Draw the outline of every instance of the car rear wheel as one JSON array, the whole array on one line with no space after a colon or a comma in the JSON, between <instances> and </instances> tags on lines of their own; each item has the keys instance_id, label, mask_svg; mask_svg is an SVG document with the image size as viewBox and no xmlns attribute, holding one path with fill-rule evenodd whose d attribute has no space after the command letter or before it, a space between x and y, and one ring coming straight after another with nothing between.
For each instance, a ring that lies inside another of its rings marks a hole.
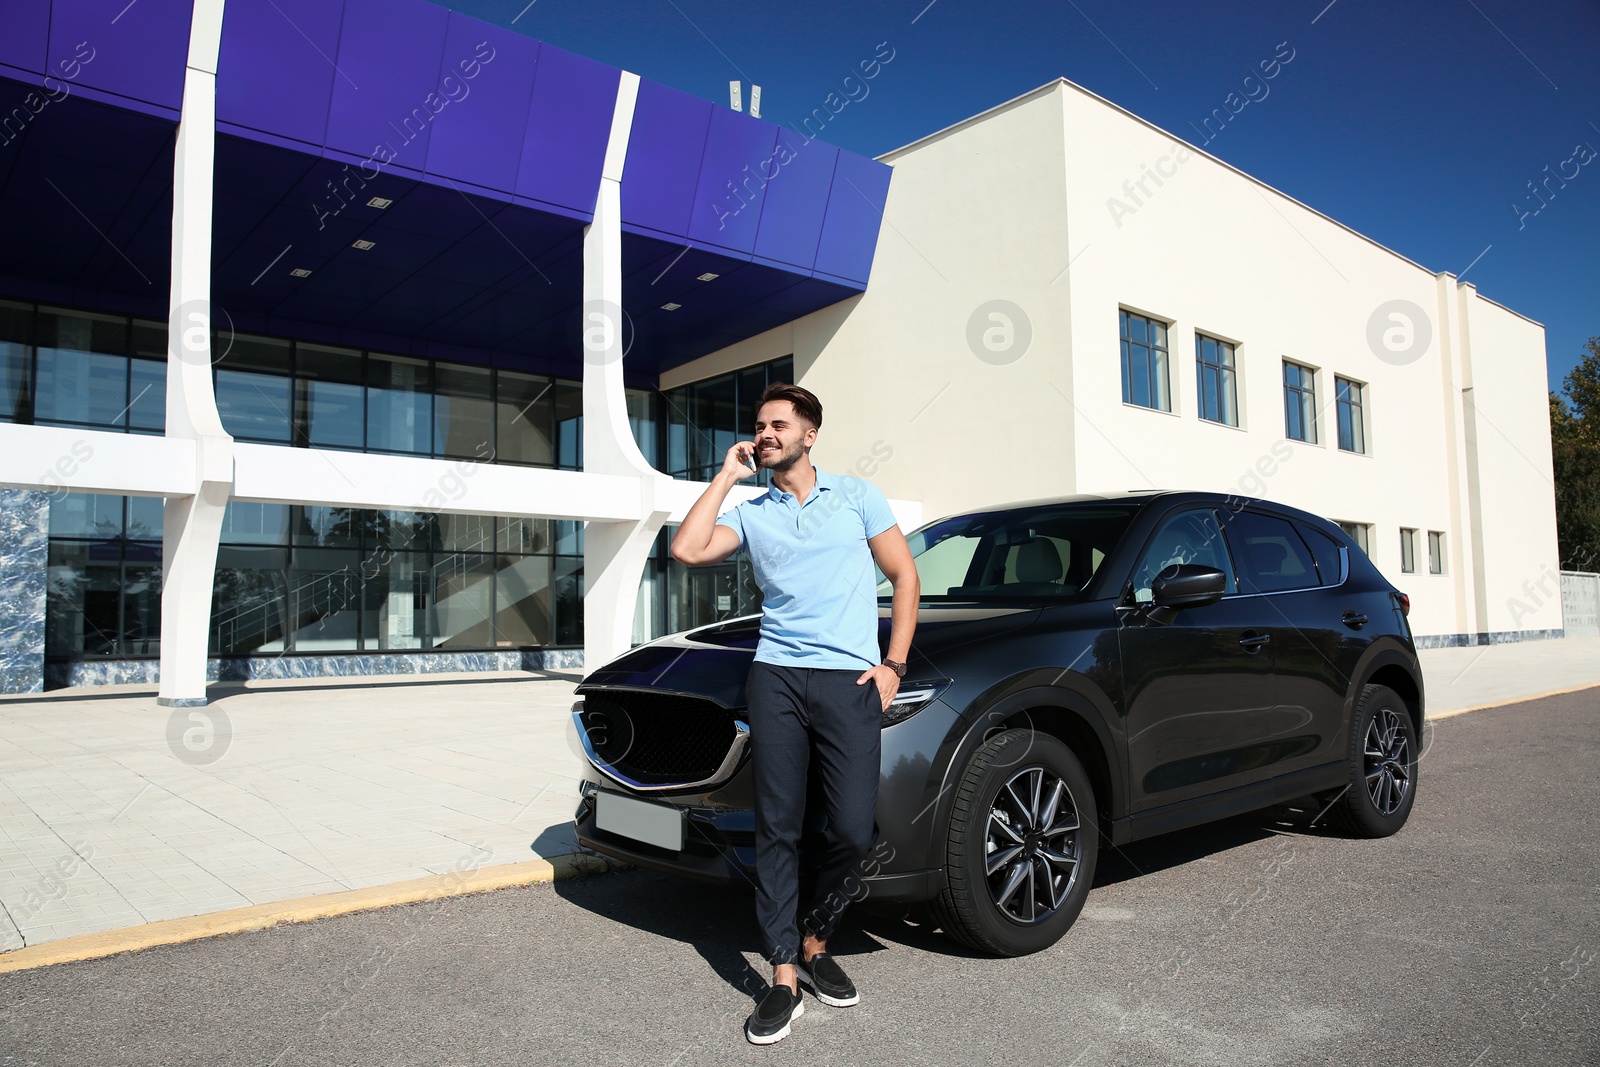
<instances>
[{"instance_id":1,"label":"car rear wheel","mask_svg":"<svg viewBox=\"0 0 1600 1067\"><path fill-rule=\"evenodd\" d=\"M932 903L937 922L949 935L974 948L1005 957L1042 951L1059 940L1080 914L1094 876L1098 842L1098 813L1088 776L1074 753L1058 739L1029 730L1013 728L988 740L972 758L958 785L948 826L946 887Z\"/></svg>"},{"instance_id":2,"label":"car rear wheel","mask_svg":"<svg viewBox=\"0 0 1600 1067\"><path fill-rule=\"evenodd\" d=\"M1365 685L1356 704L1349 757L1350 779L1331 811L1331 821L1346 832L1361 837L1386 837L1398 831L1406 822L1414 804L1417 780L1417 760L1419 752L1416 728L1409 709L1397 693L1385 686Z\"/></svg>"}]
</instances>

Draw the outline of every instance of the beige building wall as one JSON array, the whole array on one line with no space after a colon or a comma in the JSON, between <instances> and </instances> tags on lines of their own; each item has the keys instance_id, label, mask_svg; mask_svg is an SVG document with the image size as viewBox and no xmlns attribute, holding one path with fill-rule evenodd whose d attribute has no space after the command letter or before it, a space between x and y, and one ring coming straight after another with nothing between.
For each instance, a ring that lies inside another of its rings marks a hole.
<instances>
[{"instance_id":1,"label":"beige building wall","mask_svg":"<svg viewBox=\"0 0 1600 1067\"><path fill-rule=\"evenodd\" d=\"M868 293L663 375L663 389L792 353L800 381L823 399L827 417L815 457L822 467L868 475L888 496L922 500L925 516L1054 495L1148 488L1197 489L1261 496L1370 528L1373 561L1413 600L1412 623L1419 636L1560 628L1559 595L1533 601L1521 587L1557 570L1542 327L1483 298L1448 274L1435 274L1077 86L1061 80L883 157L895 169ZM1118 311L1125 308L1169 324L1170 413L1122 403ZM1240 419L1236 428L1198 418L1196 333L1235 343ZM1282 376L1285 358L1316 370L1318 442L1286 441ZM1366 452L1359 455L1336 447L1335 377L1362 385ZM1444 574L1429 574L1427 533L1445 533ZM1400 527L1416 529L1416 572L1401 571Z\"/></svg>"},{"instance_id":2,"label":"beige building wall","mask_svg":"<svg viewBox=\"0 0 1600 1067\"><path fill-rule=\"evenodd\" d=\"M797 377L823 401L826 418L813 459L823 468L867 474L887 496L920 499L929 520L975 505L1074 492L1072 407L1051 382L1070 395L1068 307L1065 276L1066 206L1060 104L1048 99L1018 101L989 112L984 120L925 141L913 155L886 158L895 167L868 290L863 295L661 375L663 390L728 369L793 353ZM968 342L969 323L982 304L998 298L1027 307L1031 337L1020 360L1004 345L1006 324L979 317L998 349L979 347L990 361L981 360ZM893 457L872 465L874 453Z\"/></svg>"},{"instance_id":3,"label":"beige building wall","mask_svg":"<svg viewBox=\"0 0 1600 1067\"><path fill-rule=\"evenodd\" d=\"M1531 373L1527 353L1544 353L1544 329L1480 297L1468 298L1463 288L1471 371L1470 410L1478 457L1479 555L1484 565L1483 600L1485 615L1484 633L1561 627L1559 555L1553 503L1554 489L1546 375Z\"/></svg>"}]
</instances>

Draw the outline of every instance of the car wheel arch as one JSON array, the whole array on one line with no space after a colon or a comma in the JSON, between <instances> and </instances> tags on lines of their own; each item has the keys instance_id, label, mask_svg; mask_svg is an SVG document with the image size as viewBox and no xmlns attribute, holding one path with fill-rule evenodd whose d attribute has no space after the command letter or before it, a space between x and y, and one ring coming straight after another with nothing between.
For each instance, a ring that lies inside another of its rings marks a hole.
<instances>
[{"instance_id":1,"label":"car wheel arch","mask_svg":"<svg viewBox=\"0 0 1600 1067\"><path fill-rule=\"evenodd\" d=\"M1035 684L1020 688L1007 686L1004 695L963 717L967 728L944 767L934 826L943 826L948 818L955 786L973 755L989 738L1010 728L1030 728L1058 739L1072 749L1088 773L1095 792L1101 831L1109 836L1113 820L1122 813L1127 800L1124 762L1112 731L1110 702L1082 690L1093 684L1077 675L1080 685L1069 688L1062 685L1061 671L1044 672L1055 684Z\"/></svg>"},{"instance_id":2,"label":"car wheel arch","mask_svg":"<svg viewBox=\"0 0 1600 1067\"><path fill-rule=\"evenodd\" d=\"M1390 647L1374 646L1353 671L1352 683L1345 696L1345 719L1347 724L1353 720L1355 705L1367 685L1381 685L1392 689L1406 704L1416 730L1421 737L1424 724L1424 692L1419 667L1414 654L1402 647L1396 645Z\"/></svg>"}]
</instances>

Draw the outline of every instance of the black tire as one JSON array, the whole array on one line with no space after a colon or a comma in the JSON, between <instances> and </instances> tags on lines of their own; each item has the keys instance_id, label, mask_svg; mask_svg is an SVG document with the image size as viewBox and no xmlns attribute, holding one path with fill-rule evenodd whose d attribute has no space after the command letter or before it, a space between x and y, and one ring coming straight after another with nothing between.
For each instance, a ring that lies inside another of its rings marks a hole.
<instances>
[{"instance_id":1,"label":"black tire","mask_svg":"<svg viewBox=\"0 0 1600 1067\"><path fill-rule=\"evenodd\" d=\"M1004 957L1039 952L1058 941L1078 917L1093 881L1098 851L1098 809L1090 780L1074 753L1057 738L1024 729L1011 729L989 739L972 757L957 786L946 836L946 886L930 905L939 926L949 935L975 949ZM1000 854L1014 849L1016 853L1008 861Z\"/></svg>"},{"instance_id":2,"label":"black tire","mask_svg":"<svg viewBox=\"0 0 1600 1067\"><path fill-rule=\"evenodd\" d=\"M1350 779L1330 811L1330 824L1354 836L1376 838L1392 835L1406 823L1415 801L1419 749L1417 731L1410 709L1396 692L1381 685L1365 685L1354 708L1349 754Z\"/></svg>"}]
</instances>

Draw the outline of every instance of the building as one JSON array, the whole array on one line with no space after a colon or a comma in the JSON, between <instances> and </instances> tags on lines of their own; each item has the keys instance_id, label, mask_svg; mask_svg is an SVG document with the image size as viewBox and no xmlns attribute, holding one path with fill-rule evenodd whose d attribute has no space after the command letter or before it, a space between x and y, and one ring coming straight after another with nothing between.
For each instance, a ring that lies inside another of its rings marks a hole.
<instances>
[{"instance_id":1,"label":"building","mask_svg":"<svg viewBox=\"0 0 1600 1067\"><path fill-rule=\"evenodd\" d=\"M1192 488L1276 499L1340 521L1412 602L1411 620L1421 644L1477 643L1559 635L1562 625L1542 326L1482 296L1450 274L1432 272L1064 79L880 157L895 169L870 285L863 295L661 373L663 389L791 355L800 381L830 401L819 461L841 469L863 459L887 495L921 501L929 518L1000 501L1137 488Z\"/></svg>"},{"instance_id":2,"label":"building","mask_svg":"<svg viewBox=\"0 0 1600 1067\"><path fill-rule=\"evenodd\" d=\"M666 527L692 503L769 380L800 380L828 404L818 464L874 479L907 526L968 505L1157 483L1271 496L1344 520L1413 600L1417 632L1442 643L1552 634L1560 627L1541 327L1405 259L1067 82L1057 82L874 161L713 104L418 0L153 0L125 8L92 0L31 0L11 6L0 56L0 460L0 690L158 679L165 704L203 703L206 679L576 665L608 658L634 641L754 607L740 563L691 572L666 558Z\"/></svg>"}]
</instances>

